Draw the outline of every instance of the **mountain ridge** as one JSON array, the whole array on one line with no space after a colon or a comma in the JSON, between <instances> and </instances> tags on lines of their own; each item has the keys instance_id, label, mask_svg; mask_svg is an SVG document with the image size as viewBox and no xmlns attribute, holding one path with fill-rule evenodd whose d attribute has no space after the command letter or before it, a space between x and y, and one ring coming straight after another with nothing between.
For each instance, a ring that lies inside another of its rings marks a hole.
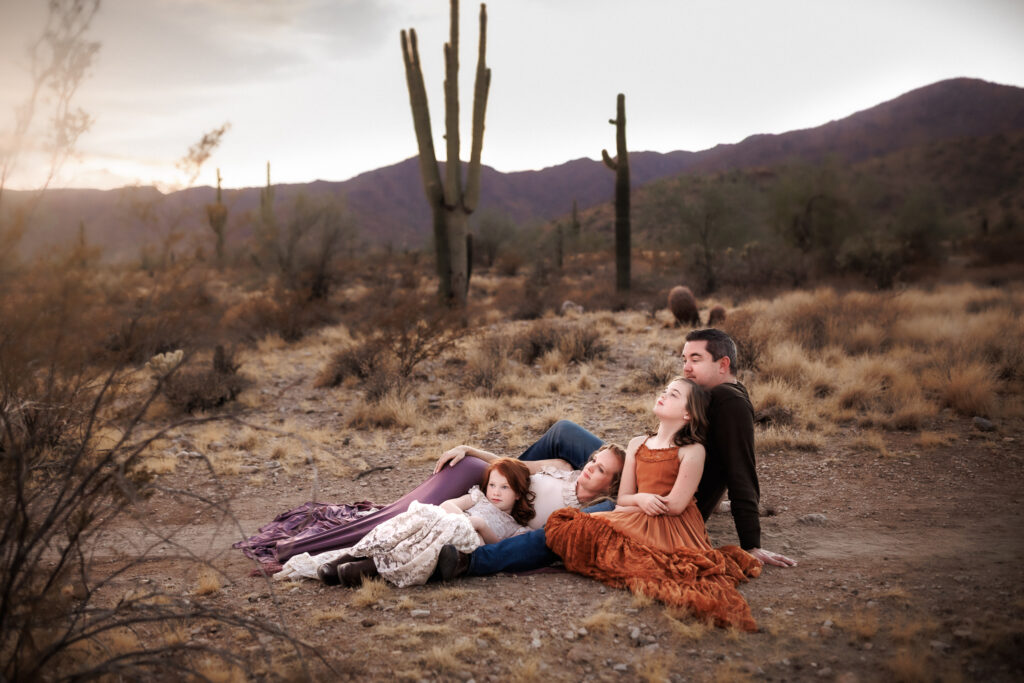
<instances>
[{"instance_id":1,"label":"mountain ridge","mask_svg":"<svg viewBox=\"0 0 1024 683\"><path fill-rule=\"evenodd\" d=\"M936 82L819 126L774 134L755 134L735 143L723 143L702 151L630 152L631 181L634 187L675 175L760 167L796 158L813 162L830 156L848 164L920 145L1024 130L1024 89L965 77ZM144 244L170 240L175 233L208 237L204 205L214 200L213 187L197 187L165 194L149 186L115 190L49 189L41 202L37 223L22 245L28 251L66 243L84 224L87 240L115 258L135 255ZM276 208L284 215L300 193L311 198L341 196L365 241L404 249L422 246L430 239L431 215L423 193L417 157L362 173L347 180L274 185ZM501 212L517 223L546 222L568 214L575 198L581 210L611 201L615 176L598 160L578 158L537 170L501 172L486 165L482 167L480 210ZM229 213L228 244L238 244L251 234L252 218L259 209L259 187L224 191ZM15 201L31 194L10 192Z\"/></svg>"}]
</instances>

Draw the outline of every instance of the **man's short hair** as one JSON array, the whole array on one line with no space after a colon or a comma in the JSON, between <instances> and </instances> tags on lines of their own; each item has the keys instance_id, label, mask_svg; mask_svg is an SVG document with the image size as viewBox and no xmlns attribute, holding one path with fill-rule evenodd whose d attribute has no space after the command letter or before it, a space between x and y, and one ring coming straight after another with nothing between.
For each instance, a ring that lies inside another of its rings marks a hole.
<instances>
[{"instance_id":1,"label":"man's short hair","mask_svg":"<svg viewBox=\"0 0 1024 683\"><path fill-rule=\"evenodd\" d=\"M737 349L735 342L729 335L716 328L694 329L686 335L685 341L705 341L708 351L711 355L713 360L717 361L723 357L728 357L730 364L730 373L735 374L738 368Z\"/></svg>"}]
</instances>

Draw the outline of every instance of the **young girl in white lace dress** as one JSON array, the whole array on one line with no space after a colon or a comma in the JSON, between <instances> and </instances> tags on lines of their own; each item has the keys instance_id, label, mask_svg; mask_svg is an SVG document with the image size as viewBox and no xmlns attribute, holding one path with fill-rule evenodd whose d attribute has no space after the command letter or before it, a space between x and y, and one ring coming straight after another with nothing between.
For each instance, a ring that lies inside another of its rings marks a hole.
<instances>
[{"instance_id":1,"label":"young girl in white lace dress","mask_svg":"<svg viewBox=\"0 0 1024 683\"><path fill-rule=\"evenodd\" d=\"M441 549L445 544L453 544L460 552L468 552L485 543L493 543L530 530L526 525L534 515L533 494L529 491L530 473L525 463L511 458L500 458L490 464L484 473L480 486L474 486L466 495L446 501L439 506L413 502L407 511L379 525L346 552L352 560L338 565L333 577L323 573L319 577L327 583L357 586L363 577L379 575L399 587L426 583L435 569Z\"/></svg>"}]
</instances>

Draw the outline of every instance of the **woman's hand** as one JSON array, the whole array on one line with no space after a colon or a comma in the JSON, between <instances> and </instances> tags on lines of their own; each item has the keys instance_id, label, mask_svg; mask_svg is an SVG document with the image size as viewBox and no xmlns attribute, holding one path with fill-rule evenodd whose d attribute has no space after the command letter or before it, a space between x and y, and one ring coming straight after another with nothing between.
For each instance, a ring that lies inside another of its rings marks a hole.
<instances>
[{"instance_id":1,"label":"woman's hand","mask_svg":"<svg viewBox=\"0 0 1024 683\"><path fill-rule=\"evenodd\" d=\"M639 507L644 513L650 516L657 516L662 515L668 512L668 505L666 497L650 493L638 493L633 496L632 503Z\"/></svg>"},{"instance_id":2,"label":"woman's hand","mask_svg":"<svg viewBox=\"0 0 1024 683\"><path fill-rule=\"evenodd\" d=\"M440 456L433 471L434 475L439 472L447 465L453 466L463 459L468 453L470 447L465 445L461 445L447 451Z\"/></svg>"}]
</instances>

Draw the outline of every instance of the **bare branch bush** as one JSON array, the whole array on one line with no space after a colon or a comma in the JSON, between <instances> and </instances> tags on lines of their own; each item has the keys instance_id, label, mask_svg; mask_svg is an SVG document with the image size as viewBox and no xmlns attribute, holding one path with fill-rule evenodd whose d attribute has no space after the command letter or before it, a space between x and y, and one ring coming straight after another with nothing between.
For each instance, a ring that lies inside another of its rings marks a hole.
<instances>
[{"instance_id":1,"label":"bare branch bush","mask_svg":"<svg viewBox=\"0 0 1024 683\"><path fill-rule=\"evenodd\" d=\"M99 7L99 0L50 0L46 24L40 36L28 49L31 85L29 93L16 110L10 148L0 150L0 208L4 208L3 197L4 190L26 147L32 143L32 130L40 105L49 105L49 139L44 145L49 155L49 166L45 180L32 200L20 206L10 216L0 211L0 267L13 258L30 216L65 160L73 154L79 138L91 127L92 119L83 109L73 107L73 101L100 47L100 43L88 40L85 36Z\"/></svg>"},{"instance_id":2,"label":"bare branch bush","mask_svg":"<svg viewBox=\"0 0 1024 683\"><path fill-rule=\"evenodd\" d=\"M162 487L146 468L146 450L176 424L157 430L145 423L144 415L178 365L165 366L150 390L131 394L131 370L123 365L96 364L91 357L104 333L95 323L93 290L78 272L62 278L60 269L44 268L28 272L0 298L0 437L0 680L73 680L119 676L135 680L176 676L206 678L211 661L252 678L261 664L270 669L271 647L284 646L302 658L309 652L280 625L205 603L195 595L151 582L152 564L173 555L199 569L214 571L212 564L175 538L175 532L152 522L152 506L174 500L187 501L191 508L230 522L227 493L216 485L211 495ZM195 628L218 628L237 645L229 649L189 637ZM114 404L132 398L134 407L126 412Z\"/></svg>"},{"instance_id":3,"label":"bare branch bush","mask_svg":"<svg viewBox=\"0 0 1024 683\"><path fill-rule=\"evenodd\" d=\"M365 318L354 323L355 344L336 353L317 380L318 386L337 386L347 377L357 377L371 401L378 400L389 393L404 386L423 362L437 358L453 347L466 333L460 314L437 304L435 297L403 291L389 295L379 295L380 306Z\"/></svg>"}]
</instances>

